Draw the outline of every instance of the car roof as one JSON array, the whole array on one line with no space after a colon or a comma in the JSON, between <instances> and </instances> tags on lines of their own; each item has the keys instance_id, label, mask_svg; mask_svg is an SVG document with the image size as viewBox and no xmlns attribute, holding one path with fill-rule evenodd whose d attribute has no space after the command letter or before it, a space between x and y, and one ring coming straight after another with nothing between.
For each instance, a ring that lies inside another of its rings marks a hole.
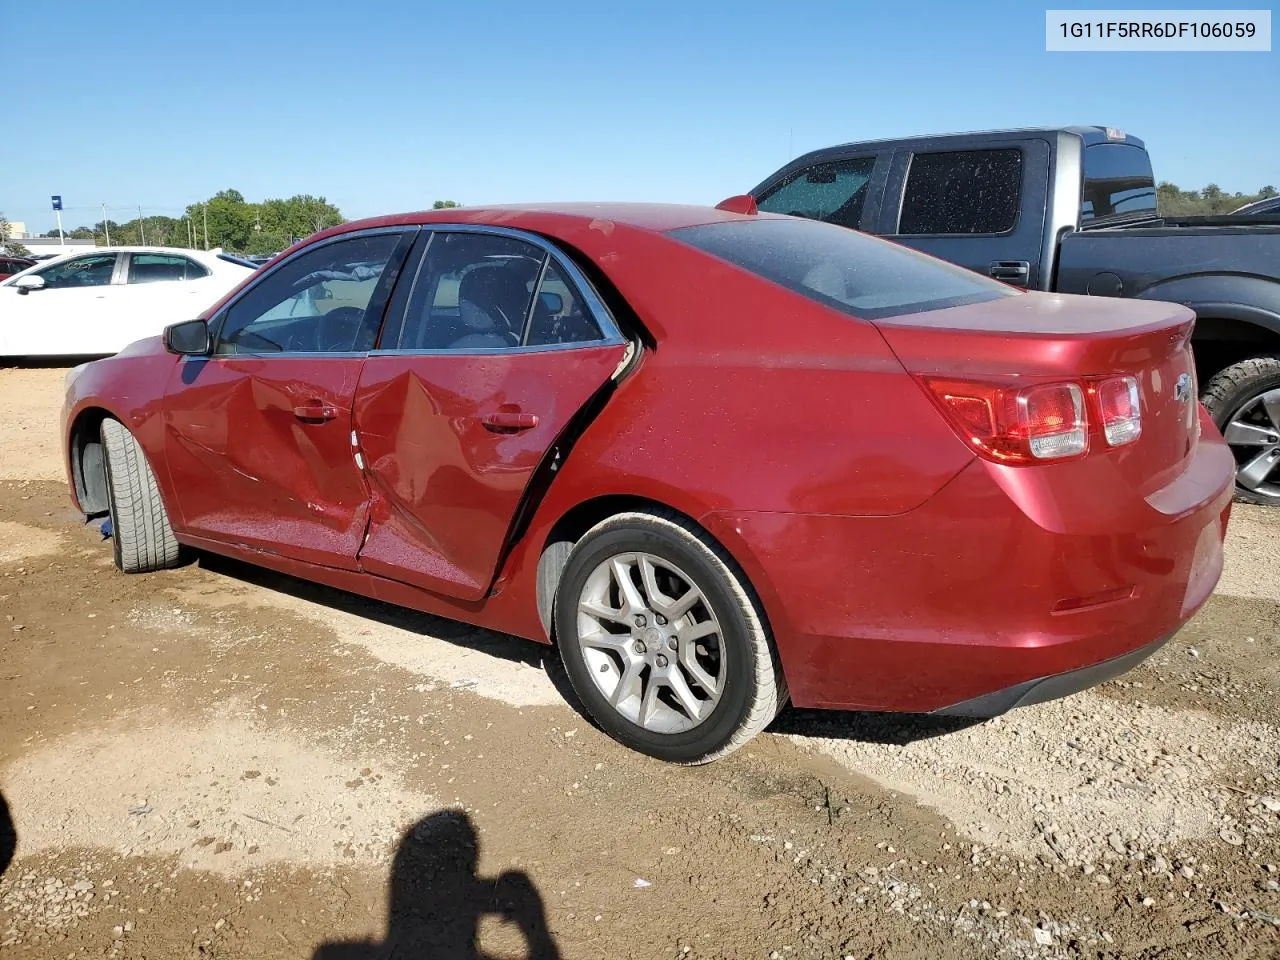
<instances>
[{"instance_id":1,"label":"car roof","mask_svg":"<svg viewBox=\"0 0 1280 960\"><path fill-rule=\"evenodd\" d=\"M1258 212L1270 212L1273 208L1280 212L1280 196L1263 198L1248 203L1232 211L1233 214L1250 214Z\"/></svg>"},{"instance_id":2,"label":"car roof","mask_svg":"<svg viewBox=\"0 0 1280 960\"><path fill-rule=\"evenodd\" d=\"M114 245L110 246L84 247L66 251L40 261L44 266L54 262L84 255L126 253L150 253L169 254L185 256L206 262L235 262L224 260L222 248L215 248L207 251L188 248L180 248L156 246L128 245Z\"/></svg>"},{"instance_id":3,"label":"car roof","mask_svg":"<svg viewBox=\"0 0 1280 960\"><path fill-rule=\"evenodd\" d=\"M443 223L465 225L502 226L536 230L553 222L573 222L577 225L597 225L604 231L607 224L622 225L649 232L665 232L683 227L726 221L770 217L770 214L744 215L721 210L714 207L688 204L608 202L551 202L545 203L502 204L441 209L375 217L349 222L326 231L326 235L376 227Z\"/></svg>"}]
</instances>

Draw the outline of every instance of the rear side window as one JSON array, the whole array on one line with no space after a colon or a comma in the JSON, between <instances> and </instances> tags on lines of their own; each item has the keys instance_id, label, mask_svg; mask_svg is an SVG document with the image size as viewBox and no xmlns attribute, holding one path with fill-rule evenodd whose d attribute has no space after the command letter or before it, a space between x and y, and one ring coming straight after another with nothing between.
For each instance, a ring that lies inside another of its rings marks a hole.
<instances>
[{"instance_id":1,"label":"rear side window","mask_svg":"<svg viewBox=\"0 0 1280 960\"><path fill-rule=\"evenodd\" d=\"M793 175L758 200L758 208L764 211L824 221L855 229L860 227L875 159L868 157L817 164Z\"/></svg>"},{"instance_id":2,"label":"rear side window","mask_svg":"<svg viewBox=\"0 0 1280 960\"><path fill-rule=\"evenodd\" d=\"M898 233L906 235L1002 234L1012 230L1016 223L1021 200L1022 153L1017 148L961 151L913 155L904 193Z\"/></svg>"},{"instance_id":3,"label":"rear side window","mask_svg":"<svg viewBox=\"0 0 1280 960\"><path fill-rule=\"evenodd\" d=\"M820 303L864 319L872 320L988 301L1020 294L1002 283L885 240L816 221L766 218L722 222L673 230L670 235L697 248Z\"/></svg>"},{"instance_id":4,"label":"rear side window","mask_svg":"<svg viewBox=\"0 0 1280 960\"><path fill-rule=\"evenodd\" d=\"M131 284L155 282L192 280L208 276L210 271L188 258L176 255L135 253L131 255L127 282Z\"/></svg>"},{"instance_id":5,"label":"rear side window","mask_svg":"<svg viewBox=\"0 0 1280 960\"><path fill-rule=\"evenodd\" d=\"M1130 144L1114 143L1100 143L1084 148L1084 176L1081 213L1081 223L1100 220L1138 216L1155 216L1157 212L1157 195L1150 159L1145 149Z\"/></svg>"}]
</instances>

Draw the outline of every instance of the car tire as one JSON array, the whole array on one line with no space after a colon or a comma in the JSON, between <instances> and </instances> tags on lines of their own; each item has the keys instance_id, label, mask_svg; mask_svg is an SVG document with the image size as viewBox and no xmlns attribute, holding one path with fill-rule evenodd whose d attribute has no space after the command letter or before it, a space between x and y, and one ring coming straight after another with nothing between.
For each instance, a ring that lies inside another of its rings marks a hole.
<instances>
[{"instance_id":1,"label":"car tire","mask_svg":"<svg viewBox=\"0 0 1280 960\"><path fill-rule=\"evenodd\" d=\"M788 698L786 684L760 602L743 573L729 555L706 534L672 511L617 514L591 528L572 548L557 589L554 620L556 641L571 685L594 721L615 740L637 751L668 762L690 765L708 763L735 751L770 724ZM642 604L644 626L637 626L635 613L618 619L627 607L618 571L623 569ZM680 584L699 593L689 610L674 615L692 596ZM697 715L682 707L692 699ZM590 613L604 608L611 616Z\"/></svg>"},{"instance_id":2,"label":"car tire","mask_svg":"<svg viewBox=\"0 0 1280 960\"><path fill-rule=\"evenodd\" d=\"M137 439L117 420L105 419L101 428L115 564L125 573L145 573L173 567L180 563L182 551L173 531L153 472Z\"/></svg>"},{"instance_id":3,"label":"car tire","mask_svg":"<svg viewBox=\"0 0 1280 960\"><path fill-rule=\"evenodd\" d=\"M1202 391L1201 399L1232 448L1238 464L1236 498L1243 502L1280 507L1280 423L1274 422L1280 415L1268 418L1261 399L1268 394L1280 394L1280 356L1268 355L1251 358L1225 368L1212 377ZM1251 488L1239 480L1244 467L1259 457L1267 457L1271 466L1265 484ZM1268 424L1275 431L1256 435L1230 429L1232 422L1255 422L1261 425ZM1271 436L1278 438L1274 444L1268 440Z\"/></svg>"}]
</instances>

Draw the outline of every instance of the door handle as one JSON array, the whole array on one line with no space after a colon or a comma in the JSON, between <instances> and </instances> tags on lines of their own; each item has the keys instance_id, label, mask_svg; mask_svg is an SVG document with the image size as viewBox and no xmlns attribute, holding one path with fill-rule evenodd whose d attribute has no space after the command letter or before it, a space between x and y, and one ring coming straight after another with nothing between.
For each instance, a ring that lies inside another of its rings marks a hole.
<instances>
[{"instance_id":1,"label":"door handle","mask_svg":"<svg viewBox=\"0 0 1280 960\"><path fill-rule=\"evenodd\" d=\"M336 407L318 400L312 400L293 408L294 416L300 420L315 422L333 420L339 415Z\"/></svg>"},{"instance_id":2,"label":"door handle","mask_svg":"<svg viewBox=\"0 0 1280 960\"><path fill-rule=\"evenodd\" d=\"M495 432L513 432L526 430L536 427L539 421L537 415L526 413L501 411L483 415L481 421L485 428Z\"/></svg>"},{"instance_id":3,"label":"door handle","mask_svg":"<svg viewBox=\"0 0 1280 960\"><path fill-rule=\"evenodd\" d=\"M1024 286L1028 284L1030 268L1029 261L999 261L989 263L989 276L1013 285Z\"/></svg>"}]
</instances>

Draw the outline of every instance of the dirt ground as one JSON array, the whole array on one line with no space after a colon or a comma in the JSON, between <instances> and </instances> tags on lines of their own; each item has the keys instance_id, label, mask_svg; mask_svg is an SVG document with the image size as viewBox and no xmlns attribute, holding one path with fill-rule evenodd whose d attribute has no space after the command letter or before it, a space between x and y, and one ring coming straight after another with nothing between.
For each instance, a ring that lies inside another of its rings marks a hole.
<instances>
[{"instance_id":1,"label":"dirt ground","mask_svg":"<svg viewBox=\"0 0 1280 960\"><path fill-rule=\"evenodd\" d=\"M1237 505L1226 573L1211 603L1155 658L1113 684L977 726L790 710L745 750L707 768L683 769L644 759L607 740L577 713L549 650L525 642L376 604L213 558L159 576L125 577L111 566L109 544L68 505L56 438L64 370L0 370L0 746L0 788L16 827L16 857L0 879L0 956L8 958L279 958L468 957L663 958L1278 958L1280 946L1280 516Z\"/></svg>"}]
</instances>

